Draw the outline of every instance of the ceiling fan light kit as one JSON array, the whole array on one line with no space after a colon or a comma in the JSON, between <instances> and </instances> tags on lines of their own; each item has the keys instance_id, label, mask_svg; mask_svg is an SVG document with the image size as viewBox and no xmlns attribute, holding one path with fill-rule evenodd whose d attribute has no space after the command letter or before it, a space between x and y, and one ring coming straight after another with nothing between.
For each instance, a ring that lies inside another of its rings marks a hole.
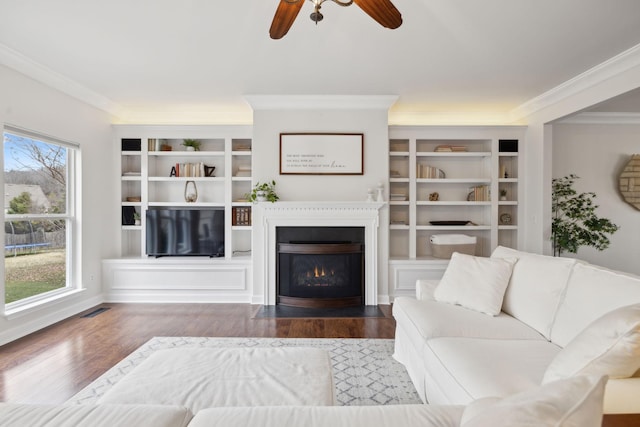
<instances>
[{"instance_id":1,"label":"ceiling fan light kit","mask_svg":"<svg viewBox=\"0 0 640 427\"><path fill-rule=\"evenodd\" d=\"M390 0L330 0L341 6L346 7L355 3L367 14L385 28L394 29L399 27L402 23L402 18L400 13L391 2ZM270 30L270 37L273 39L279 39L286 35L291 26L295 20L305 0L280 0L280 2L274 16ZM321 6L326 0L308 0L314 4L314 10L310 15L310 19L317 24L318 22L322 21L324 17L320 11Z\"/></svg>"}]
</instances>

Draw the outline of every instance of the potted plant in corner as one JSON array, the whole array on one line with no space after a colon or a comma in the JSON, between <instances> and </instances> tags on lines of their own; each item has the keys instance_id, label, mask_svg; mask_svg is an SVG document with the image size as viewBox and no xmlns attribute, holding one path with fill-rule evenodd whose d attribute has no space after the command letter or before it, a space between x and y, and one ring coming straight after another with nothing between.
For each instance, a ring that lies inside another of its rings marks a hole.
<instances>
[{"instance_id":1,"label":"potted plant in corner","mask_svg":"<svg viewBox=\"0 0 640 427\"><path fill-rule=\"evenodd\" d=\"M279 197L275 191L275 187L276 183L273 179L270 183L268 182L261 183L259 182L256 183L251 193L246 195L247 199L253 202L257 202L268 201L273 203L279 199Z\"/></svg>"},{"instance_id":2,"label":"potted plant in corner","mask_svg":"<svg viewBox=\"0 0 640 427\"><path fill-rule=\"evenodd\" d=\"M573 174L560 178L552 179L552 238L554 252L554 256L561 256L563 252L576 253L580 246L591 246L600 251L609 247L610 241L607 235L614 233L620 228L608 219L598 217L594 211L599 207L592 202L596 196L594 192L589 192L578 194L573 185L578 176Z\"/></svg>"},{"instance_id":3,"label":"potted plant in corner","mask_svg":"<svg viewBox=\"0 0 640 427\"><path fill-rule=\"evenodd\" d=\"M141 225L141 219L140 212L139 214L136 210L133 215L134 219L134 225L138 226Z\"/></svg>"},{"instance_id":4,"label":"potted plant in corner","mask_svg":"<svg viewBox=\"0 0 640 427\"><path fill-rule=\"evenodd\" d=\"M185 146L187 151L199 151L201 143L201 141L194 139L184 139L182 145Z\"/></svg>"}]
</instances>

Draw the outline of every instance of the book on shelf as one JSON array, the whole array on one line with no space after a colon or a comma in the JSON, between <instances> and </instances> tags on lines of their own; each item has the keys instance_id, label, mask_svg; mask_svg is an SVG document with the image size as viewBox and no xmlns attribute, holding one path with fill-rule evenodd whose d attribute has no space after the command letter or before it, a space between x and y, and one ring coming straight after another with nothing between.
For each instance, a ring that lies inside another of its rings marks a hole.
<instances>
[{"instance_id":1,"label":"book on shelf","mask_svg":"<svg viewBox=\"0 0 640 427\"><path fill-rule=\"evenodd\" d=\"M417 166L417 178L438 179L445 179L445 172L438 168L418 163Z\"/></svg>"},{"instance_id":2,"label":"book on shelf","mask_svg":"<svg viewBox=\"0 0 640 427\"><path fill-rule=\"evenodd\" d=\"M469 201L491 201L491 196L490 187L487 185L480 185L469 188L469 191L467 199Z\"/></svg>"},{"instance_id":3,"label":"book on shelf","mask_svg":"<svg viewBox=\"0 0 640 427\"><path fill-rule=\"evenodd\" d=\"M251 226L251 206L238 206L232 208L232 226Z\"/></svg>"},{"instance_id":4,"label":"book on shelf","mask_svg":"<svg viewBox=\"0 0 640 427\"><path fill-rule=\"evenodd\" d=\"M465 146L453 145L439 145L435 147L434 152L467 152L467 147Z\"/></svg>"},{"instance_id":5,"label":"book on shelf","mask_svg":"<svg viewBox=\"0 0 640 427\"><path fill-rule=\"evenodd\" d=\"M176 163L174 169L175 167L175 177L205 177L205 167L203 162L198 163Z\"/></svg>"}]
</instances>

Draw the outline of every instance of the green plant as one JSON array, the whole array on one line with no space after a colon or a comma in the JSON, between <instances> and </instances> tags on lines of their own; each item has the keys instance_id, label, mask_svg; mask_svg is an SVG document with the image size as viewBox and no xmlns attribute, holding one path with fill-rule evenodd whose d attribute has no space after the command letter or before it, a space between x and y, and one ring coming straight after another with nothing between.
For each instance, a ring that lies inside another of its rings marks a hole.
<instances>
[{"instance_id":1,"label":"green plant","mask_svg":"<svg viewBox=\"0 0 640 427\"><path fill-rule=\"evenodd\" d=\"M275 191L276 182L273 179L270 183L268 182L261 183L259 182L256 183L251 193L246 194L247 199L253 202L260 201L264 196L264 200L271 202L279 201L279 197Z\"/></svg>"},{"instance_id":2,"label":"green plant","mask_svg":"<svg viewBox=\"0 0 640 427\"><path fill-rule=\"evenodd\" d=\"M573 186L578 176L573 174L560 178L552 179L552 239L554 251L554 256L561 256L563 252L576 253L580 246L591 246L600 251L609 247L610 241L607 235L614 233L620 228L608 219L598 217L595 212L599 205L594 205L595 193L589 192L578 194Z\"/></svg>"},{"instance_id":3,"label":"green plant","mask_svg":"<svg viewBox=\"0 0 640 427\"><path fill-rule=\"evenodd\" d=\"M499 195L502 197L506 197L507 195L507 191L506 189L502 189L499 191Z\"/></svg>"},{"instance_id":4,"label":"green plant","mask_svg":"<svg viewBox=\"0 0 640 427\"><path fill-rule=\"evenodd\" d=\"M194 139L184 139L182 145L186 147L193 147L195 151L199 151L201 145L201 141Z\"/></svg>"}]
</instances>

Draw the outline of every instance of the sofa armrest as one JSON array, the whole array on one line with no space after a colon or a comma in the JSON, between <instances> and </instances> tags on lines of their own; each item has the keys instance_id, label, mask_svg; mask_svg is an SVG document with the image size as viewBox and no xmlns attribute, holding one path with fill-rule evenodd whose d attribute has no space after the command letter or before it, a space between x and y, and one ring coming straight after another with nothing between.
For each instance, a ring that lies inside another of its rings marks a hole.
<instances>
[{"instance_id":1,"label":"sofa armrest","mask_svg":"<svg viewBox=\"0 0 640 427\"><path fill-rule=\"evenodd\" d=\"M432 280L422 279L416 281L416 298L419 300L428 300L433 301L435 300L433 295L435 289L439 283L439 280Z\"/></svg>"},{"instance_id":2,"label":"sofa armrest","mask_svg":"<svg viewBox=\"0 0 640 427\"><path fill-rule=\"evenodd\" d=\"M640 413L640 399L637 397L640 396L640 377L631 377L633 378L615 379L609 379L606 385L604 399L604 414L635 414Z\"/></svg>"}]
</instances>

